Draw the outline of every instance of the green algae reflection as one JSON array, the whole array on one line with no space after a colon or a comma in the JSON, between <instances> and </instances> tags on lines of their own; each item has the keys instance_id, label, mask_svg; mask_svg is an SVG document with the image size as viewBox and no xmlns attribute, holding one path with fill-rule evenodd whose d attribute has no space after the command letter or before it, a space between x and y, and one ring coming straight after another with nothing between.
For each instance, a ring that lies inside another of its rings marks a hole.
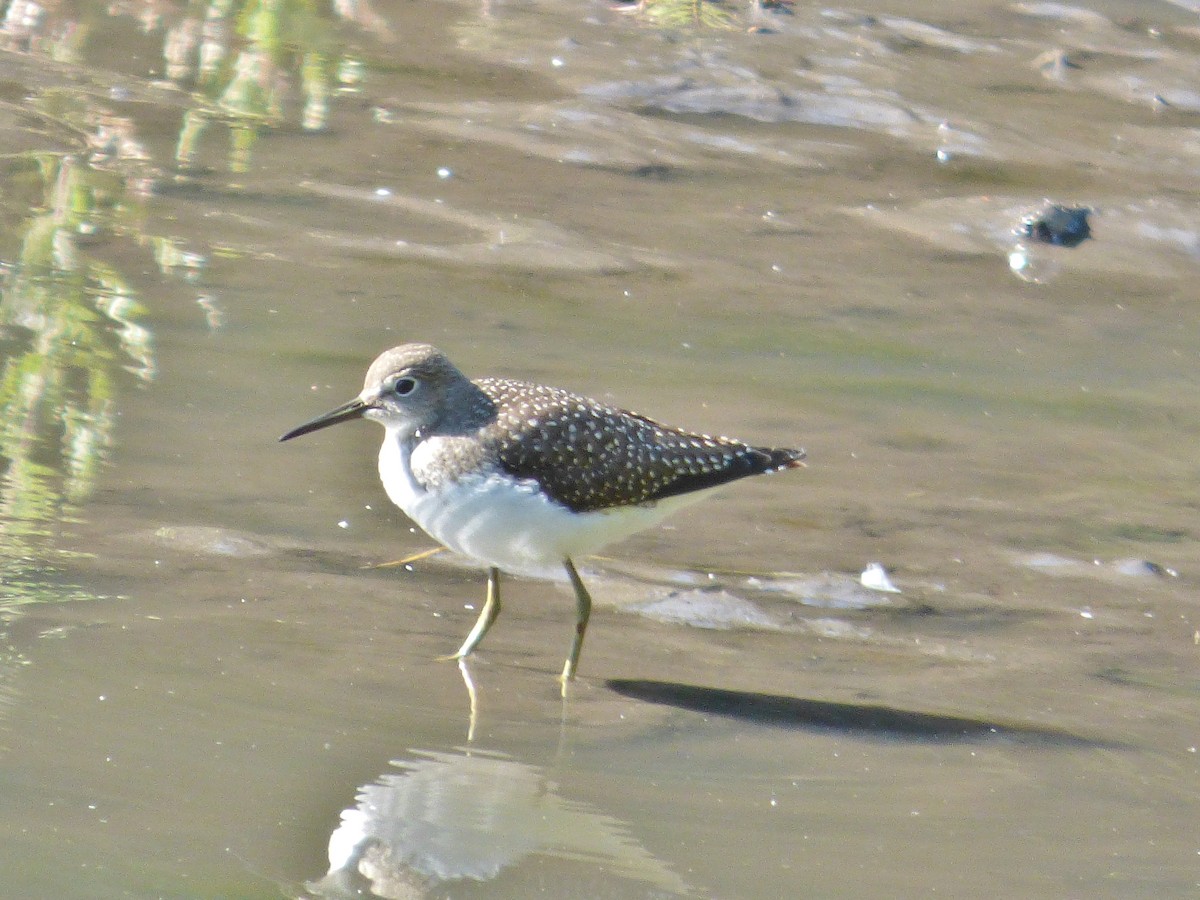
<instances>
[{"instance_id":1,"label":"green algae reflection","mask_svg":"<svg viewBox=\"0 0 1200 900\"><path fill-rule=\"evenodd\" d=\"M333 35L333 19L311 0L215 0L207 5L194 7L186 18L169 30L164 45L168 76L175 82L193 84L192 104L185 114L176 151L176 163L185 170L195 167L201 138L211 123L218 122L230 130L229 167L233 172L246 173L261 128L281 126L287 119L287 97L295 92L301 96L300 127L309 132L325 129L334 81L346 82L347 61L339 59Z\"/></svg>"},{"instance_id":2,"label":"green algae reflection","mask_svg":"<svg viewBox=\"0 0 1200 900\"><path fill-rule=\"evenodd\" d=\"M149 333L139 322L143 311L127 280L111 265L90 255L85 248L116 219L139 216L116 173L93 168L75 157L46 154L27 156L10 165L9 180L31 186L34 173L41 184L43 200L24 224L15 261L6 261L0 280L0 613L28 602L77 598L82 592L62 582L55 563L70 556L57 547L63 530L77 519L80 505L93 490L97 473L113 442L117 382L129 371L142 380L153 378L154 366Z\"/></svg>"}]
</instances>

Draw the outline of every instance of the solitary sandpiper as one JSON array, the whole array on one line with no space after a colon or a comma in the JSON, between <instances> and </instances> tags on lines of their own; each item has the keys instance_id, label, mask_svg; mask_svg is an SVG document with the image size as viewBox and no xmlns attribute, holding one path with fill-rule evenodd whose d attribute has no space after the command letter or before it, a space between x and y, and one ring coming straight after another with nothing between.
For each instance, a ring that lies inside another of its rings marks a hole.
<instances>
[{"instance_id":1,"label":"solitary sandpiper","mask_svg":"<svg viewBox=\"0 0 1200 900\"><path fill-rule=\"evenodd\" d=\"M522 571L563 564L575 592L577 617L574 638L561 675L564 681L574 678L592 603L572 560L649 526L711 489L744 477L803 465L804 450L753 447L732 439L698 434L664 426L646 417L548 386L496 378L468 379L440 351L426 344L406 344L382 353L369 368L362 391L356 398L285 433L281 442L351 419L368 418L385 426L386 433L379 456L379 472L389 499L429 534L450 549L489 566L487 597L474 627L452 658L463 659L481 642L500 612L499 570Z\"/></svg>"}]
</instances>

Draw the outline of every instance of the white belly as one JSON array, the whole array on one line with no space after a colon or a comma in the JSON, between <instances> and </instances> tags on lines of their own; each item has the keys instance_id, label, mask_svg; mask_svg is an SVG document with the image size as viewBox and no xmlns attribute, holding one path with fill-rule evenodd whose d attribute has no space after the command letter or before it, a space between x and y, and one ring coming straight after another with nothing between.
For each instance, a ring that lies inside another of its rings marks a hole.
<instances>
[{"instance_id":1,"label":"white belly","mask_svg":"<svg viewBox=\"0 0 1200 900\"><path fill-rule=\"evenodd\" d=\"M657 522L699 496L692 494L648 505L625 507L607 511L575 513L541 495L534 481L519 481L494 473L464 478L430 493L413 477L409 448L389 432L378 457L380 475L389 498L433 538L458 553L511 572L541 573L558 568L564 558L588 554Z\"/></svg>"}]
</instances>

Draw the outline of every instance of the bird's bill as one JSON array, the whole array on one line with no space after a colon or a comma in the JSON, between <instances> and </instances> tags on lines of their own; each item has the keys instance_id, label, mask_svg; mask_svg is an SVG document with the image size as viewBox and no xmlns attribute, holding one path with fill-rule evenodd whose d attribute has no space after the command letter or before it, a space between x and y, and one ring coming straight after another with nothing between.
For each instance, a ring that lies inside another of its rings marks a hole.
<instances>
[{"instance_id":1,"label":"bird's bill","mask_svg":"<svg viewBox=\"0 0 1200 900\"><path fill-rule=\"evenodd\" d=\"M300 425L281 436L278 441L284 441L320 430L324 428L354 419L361 418L370 406L360 398L356 398L330 411L316 417Z\"/></svg>"}]
</instances>

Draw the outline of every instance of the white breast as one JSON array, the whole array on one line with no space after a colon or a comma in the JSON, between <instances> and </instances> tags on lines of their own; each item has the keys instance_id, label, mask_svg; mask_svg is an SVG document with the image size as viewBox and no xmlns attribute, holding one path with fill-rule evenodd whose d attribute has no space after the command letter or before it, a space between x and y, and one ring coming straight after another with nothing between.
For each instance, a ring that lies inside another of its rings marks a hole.
<instances>
[{"instance_id":1,"label":"white breast","mask_svg":"<svg viewBox=\"0 0 1200 900\"><path fill-rule=\"evenodd\" d=\"M657 522L706 491L690 494L652 504L577 514L541 494L534 480L517 480L496 472L468 476L428 492L413 475L413 456L422 454L422 444L414 449L389 430L379 454L379 472L389 498L432 537L458 553L511 572L541 573L558 568L564 558L588 554Z\"/></svg>"}]
</instances>

